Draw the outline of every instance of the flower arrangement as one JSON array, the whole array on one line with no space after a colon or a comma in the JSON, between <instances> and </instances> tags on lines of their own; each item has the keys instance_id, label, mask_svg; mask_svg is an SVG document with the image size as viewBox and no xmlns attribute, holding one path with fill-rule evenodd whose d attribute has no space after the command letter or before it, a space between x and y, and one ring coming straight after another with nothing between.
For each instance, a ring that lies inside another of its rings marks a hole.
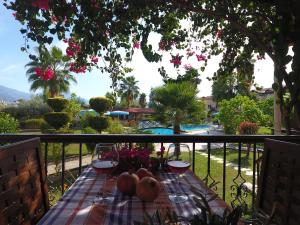
<instances>
[{"instance_id":1,"label":"flower arrangement","mask_svg":"<svg viewBox=\"0 0 300 225\"><path fill-rule=\"evenodd\" d=\"M134 170L134 171L141 167L148 168L149 168L150 162L150 157L151 151L145 148L141 149L142 148L130 148L127 146L123 146L119 151L119 159L118 172L120 172Z\"/></svg>"}]
</instances>

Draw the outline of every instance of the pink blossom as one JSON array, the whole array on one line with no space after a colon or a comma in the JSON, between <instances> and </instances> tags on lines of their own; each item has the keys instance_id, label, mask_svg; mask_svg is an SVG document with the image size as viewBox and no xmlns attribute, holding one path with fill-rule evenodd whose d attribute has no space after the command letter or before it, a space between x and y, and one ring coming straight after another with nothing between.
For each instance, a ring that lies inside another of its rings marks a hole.
<instances>
[{"instance_id":1,"label":"pink blossom","mask_svg":"<svg viewBox=\"0 0 300 225\"><path fill-rule=\"evenodd\" d=\"M160 41L159 44L159 50L162 51L166 50L166 49L168 45L167 41Z\"/></svg>"},{"instance_id":2,"label":"pink blossom","mask_svg":"<svg viewBox=\"0 0 300 225\"><path fill-rule=\"evenodd\" d=\"M196 54L197 60L200 61L205 61L206 60L206 56L202 54L198 55L199 54Z\"/></svg>"},{"instance_id":3,"label":"pink blossom","mask_svg":"<svg viewBox=\"0 0 300 225\"><path fill-rule=\"evenodd\" d=\"M36 7L40 9L49 10L49 0L36 0L32 2L32 6Z\"/></svg>"},{"instance_id":4,"label":"pink blossom","mask_svg":"<svg viewBox=\"0 0 300 225\"><path fill-rule=\"evenodd\" d=\"M56 16L54 15L52 15L51 18L51 22L53 23L57 23L58 21Z\"/></svg>"},{"instance_id":5,"label":"pink blossom","mask_svg":"<svg viewBox=\"0 0 300 225\"><path fill-rule=\"evenodd\" d=\"M192 49L187 49L187 53L186 51L187 56L193 56L195 53L195 51L190 50Z\"/></svg>"},{"instance_id":6,"label":"pink blossom","mask_svg":"<svg viewBox=\"0 0 300 225\"><path fill-rule=\"evenodd\" d=\"M91 57L91 62L95 64L99 63L98 62L98 57L94 56Z\"/></svg>"},{"instance_id":7,"label":"pink blossom","mask_svg":"<svg viewBox=\"0 0 300 225\"><path fill-rule=\"evenodd\" d=\"M223 32L223 30L221 29L219 29L216 34L216 38L219 39L221 36Z\"/></svg>"},{"instance_id":8,"label":"pink blossom","mask_svg":"<svg viewBox=\"0 0 300 225\"><path fill-rule=\"evenodd\" d=\"M135 41L133 44L133 48L135 48L139 49L140 47L140 42L139 41Z\"/></svg>"},{"instance_id":9,"label":"pink blossom","mask_svg":"<svg viewBox=\"0 0 300 225\"><path fill-rule=\"evenodd\" d=\"M41 77L42 75L43 77L43 69L39 67L38 67L34 69L37 76Z\"/></svg>"},{"instance_id":10,"label":"pink blossom","mask_svg":"<svg viewBox=\"0 0 300 225\"><path fill-rule=\"evenodd\" d=\"M172 64L175 66L181 65L181 58L178 53L171 61L170 59L170 63L174 63Z\"/></svg>"},{"instance_id":11,"label":"pink blossom","mask_svg":"<svg viewBox=\"0 0 300 225\"><path fill-rule=\"evenodd\" d=\"M265 58L265 56L263 55L257 55L257 59L260 60L264 60Z\"/></svg>"},{"instance_id":12,"label":"pink blossom","mask_svg":"<svg viewBox=\"0 0 300 225\"><path fill-rule=\"evenodd\" d=\"M74 63L71 63L70 67L70 71L72 72L79 73L85 73L87 69L87 67L85 66L79 66Z\"/></svg>"},{"instance_id":13,"label":"pink blossom","mask_svg":"<svg viewBox=\"0 0 300 225\"><path fill-rule=\"evenodd\" d=\"M50 68L49 68L44 72L44 76L43 79L46 80L51 80L54 76L54 71Z\"/></svg>"},{"instance_id":14,"label":"pink blossom","mask_svg":"<svg viewBox=\"0 0 300 225\"><path fill-rule=\"evenodd\" d=\"M193 68L191 64L185 64L184 67L185 70L191 70Z\"/></svg>"},{"instance_id":15,"label":"pink blossom","mask_svg":"<svg viewBox=\"0 0 300 225\"><path fill-rule=\"evenodd\" d=\"M11 14L16 18L17 14L15 11L14 13Z\"/></svg>"}]
</instances>

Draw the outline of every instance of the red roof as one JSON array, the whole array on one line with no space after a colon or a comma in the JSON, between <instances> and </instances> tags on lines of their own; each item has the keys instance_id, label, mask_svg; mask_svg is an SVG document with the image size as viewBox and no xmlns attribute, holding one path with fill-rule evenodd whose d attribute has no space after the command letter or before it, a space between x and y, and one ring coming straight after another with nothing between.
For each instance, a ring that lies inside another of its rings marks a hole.
<instances>
[{"instance_id":1,"label":"red roof","mask_svg":"<svg viewBox=\"0 0 300 225\"><path fill-rule=\"evenodd\" d=\"M151 108L129 108L124 110L125 111L126 111L130 113L137 113L144 114L142 113L147 114L152 114L156 112Z\"/></svg>"}]
</instances>

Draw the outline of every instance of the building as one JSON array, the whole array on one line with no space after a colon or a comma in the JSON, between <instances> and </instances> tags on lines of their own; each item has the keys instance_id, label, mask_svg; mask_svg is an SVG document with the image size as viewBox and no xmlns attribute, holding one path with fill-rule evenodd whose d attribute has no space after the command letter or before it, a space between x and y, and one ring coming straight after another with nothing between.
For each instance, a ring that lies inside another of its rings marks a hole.
<instances>
[{"instance_id":1,"label":"building","mask_svg":"<svg viewBox=\"0 0 300 225\"><path fill-rule=\"evenodd\" d=\"M129 114L128 119L131 120L139 120L148 119L146 118L154 114L156 112L151 108L127 108L129 109L125 109L123 110L129 112Z\"/></svg>"},{"instance_id":2,"label":"building","mask_svg":"<svg viewBox=\"0 0 300 225\"><path fill-rule=\"evenodd\" d=\"M218 110L217 105L218 104L214 101L212 96L203 96L205 97L201 97L200 100L202 100L204 102L206 111L208 112L212 111L216 111Z\"/></svg>"},{"instance_id":3,"label":"building","mask_svg":"<svg viewBox=\"0 0 300 225\"><path fill-rule=\"evenodd\" d=\"M274 90L271 88L263 88L259 90L253 90L251 91L257 94L257 97L259 100L266 99L266 98L274 96Z\"/></svg>"}]
</instances>

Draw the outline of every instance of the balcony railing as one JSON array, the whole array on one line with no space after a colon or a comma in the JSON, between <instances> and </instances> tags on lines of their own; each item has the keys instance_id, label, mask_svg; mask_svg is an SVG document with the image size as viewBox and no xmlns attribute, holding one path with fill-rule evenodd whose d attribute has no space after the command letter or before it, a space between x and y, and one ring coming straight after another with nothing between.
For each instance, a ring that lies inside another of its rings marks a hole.
<instances>
[{"instance_id":1,"label":"balcony railing","mask_svg":"<svg viewBox=\"0 0 300 225\"><path fill-rule=\"evenodd\" d=\"M78 135L74 134L44 134L38 135L8 134L0 135L0 144L10 143L36 137L40 137L42 143L44 147L44 152L45 170L47 175L48 167L49 151L48 146L52 143L57 143L61 144L61 193L64 193L65 176L66 168L66 145L73 143L79 144L77 156L75 160L78 161L78 170L80 175L83 165L83 144L107 142L112 143L126 143L130 145L133 143L157 143L161 146L166 146L171 143L190 143L192 154L192 169L195 173L195 168L198 167L200 162L197 159L196 154L200 153L205 156L206 161L205 172L201 178L206 182L208 186L212 188L220 194L222 198L233 205L243 203L247 203L251 209L254 205L256 194L256 190L259 172L259 165L258 160L263 150L263 143L265 138L270 138L284 141L288 141L300 143L300 136L285 136L263 135L240 136L232 135L213 136L207 135L203 136L197 135L137 135L139 134L132 135L128 134L124 135L98 135L82 134ZM251 144L252 165L251 168L244 168L242 165L242 155L246 144ZM213 162L216 158L213 152L213 147L218 144L218 156L219 163L217 166L222 168L220 176L222 178L217 179L212 172L216 166ZM235 166L229 163L227 151L230 147L236 158L236 162ZM229 165L235 167L235 174L228 175ZM246 181L244 170L248 169L247 179ZM251 187L245 185L247 180L250 181ZM199 144L202 144L202 151L199 150Z\"/></svg>"}]
</instances>

